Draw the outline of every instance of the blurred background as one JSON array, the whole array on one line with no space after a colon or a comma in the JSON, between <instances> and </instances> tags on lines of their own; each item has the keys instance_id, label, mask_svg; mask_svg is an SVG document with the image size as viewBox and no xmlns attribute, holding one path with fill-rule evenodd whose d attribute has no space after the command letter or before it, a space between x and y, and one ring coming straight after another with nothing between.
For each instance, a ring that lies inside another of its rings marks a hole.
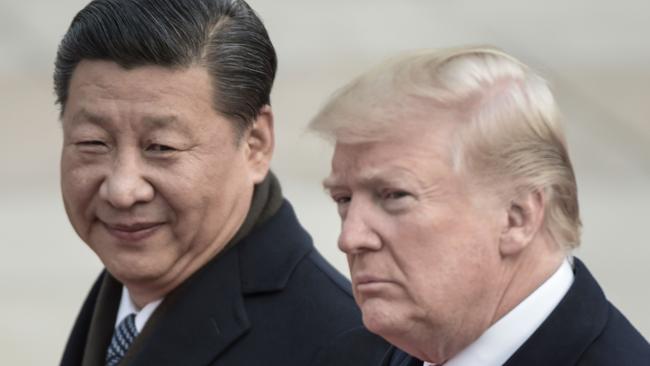
<instances>
[{"instance_id":1,"label":"blurred background","mask_svg":"<svg viewBox=\"0 0 650 366\"><path fill-rule=\"evenodd\" d=\"M648 339L650 335L650 244L647 233L650 221L650 2L645 0L593 1L584 0L535 2L512 0L473 1L455 0L339 0L319 1L297 0L250 0L265 22L279 55L279 72L272 97L276 120L277 151L272 165L303 223L314 236L317 248L343 272L347 274L345 259L335 248L339 225L335 208L319 184L329 171L330 146L305 132L305 125L330 93L342 84L385 57L408 49L488 43L501 47L538 70L551 81L566 118L569 145L577 175L584 228L583 246L576 254L586 262L610 298ZM72 324L89 288L102 266L72 231L62 207L59 190L58 154L61 137L51 82L56 46L76 12L86 4L85 0L0 1L0 365L57 365Z\"/></svg>"}]
</instances>

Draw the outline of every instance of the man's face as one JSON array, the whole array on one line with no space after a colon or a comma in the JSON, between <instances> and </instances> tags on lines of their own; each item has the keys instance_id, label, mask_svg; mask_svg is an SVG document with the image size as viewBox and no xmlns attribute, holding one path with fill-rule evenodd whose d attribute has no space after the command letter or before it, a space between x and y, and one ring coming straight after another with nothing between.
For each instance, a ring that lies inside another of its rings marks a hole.
<instances>
[{"instance_id":1,"label":"man's face","mask_svg":"<svg viewBox=\"0 0 650 366\"><path fill-rule=\"evenodd\" d=\"M362 311L365 325L372 331L399 345L411 337L427 336L443 347L461 332L482 332L491 320L499 294L496 285L501 279L498 247L503 215L496 200L470 186L466 179L451 169L449 145L452 131L452 123L405 122L397 132L382 141L350 144L337 143L332 163L332 173L325 183L337 205L342 222L338 247L347 254L355 298Z\"/></svg>"},{"instance_id":2,"label":"man's face","mask_svg":"<svg viewBox=\"0 0 650 366\"><path fill-rule=\"evenodd\" d=\"M156 66L142 66L128 71L111 62L84 60L77 66L71 81L67 104L63 118L64 143L61 158L61 180L64 203L72 225L81 238L94 250L111 273L124 283L161 290L178 284L220 251L239 227L248 209L255 179L248 158L248 149L238 142L231 122L216 112L212 106L213 94L208 71L198 66L177 70Z\"/></svg>"}]
</instances>

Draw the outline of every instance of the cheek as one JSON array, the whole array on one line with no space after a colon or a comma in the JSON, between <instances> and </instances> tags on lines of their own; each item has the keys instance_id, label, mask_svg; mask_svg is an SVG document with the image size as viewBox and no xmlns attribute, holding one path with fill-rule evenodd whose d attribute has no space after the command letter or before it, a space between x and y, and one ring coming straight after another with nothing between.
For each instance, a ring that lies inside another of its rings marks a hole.
<instances>
[{"instance_id":1,"label":"cheek","mask_svg":"<svg viewBox=\"0 0 650 366\"><path fill-rule=\"evenodd\" d=\"M439 304L444 295L449 289L447 281L448 276L445 272L439 260L426 251L420 251L403 258L400 267L404 277L403 284L405 295L412 304L414 308L423 309L426 313L432 304Z\"/></svg>"},{"instance_id":2,"label":"cheek","mask_svg":"<svg viewBox=\"0 0 650 366\"><path fill-rule=\"evenodd\" d=\"M96 167L89 167L75 166L68 164L62 164L61 177L61 188L64 202L69 213L74 216L83 215L85 210L94 196L98 191L101 181L101 176L100 169Z\"/></svg>"},{"instance_id":3,"label":"cheek","mask_svg":"<svg viewBox=\"0 0 650 366\"><path fill-rule=\"evenodd\" d=\"M494 250L494 240L491 233L478 227L470 227L466 225L460 225L448 231L443 229L437 234L431 236L430 246L435 248L423 252L420 256L420 260L412 259L419 266L412 271L420 273L428 273L428 276L418 276L413 282L421 286L416 290L422 294L428 294L424 301L437 300L432 305L453 312L465 304L477 303L483 301L489 294L493 285L498 279L495 272L499 264L498 250Z\"/></svg>"},{"instance_id":4,"label":"cheek","mask_svg":"<svg viewBox=\"0 0 650 366\"><path fill-rule=\"evenodd\" d=\"M459 281L476 255L466 252L472 246L454 219L446 218L433 218L422 215L418 218L405 218L403 222L399 223L400 230L396 233L394 241L400 244L392 253L395 263L404 277L404 283L408 293L416 302L426 308L430 302L439 303L444 300L447 293L462 285Z\"/></svg>"},{"instance_id":5,"label":"cheek","mask_svg":"<svg viewBox=\"0 0 650 366\"><path fill-rule=\"evenodd\" d=\"M203 242L213 237L221 229L221 223L225 221L231 212L232 203L230 197L237 197L232 192L232 185L228 182L233 179L225 170L214 168L219 166L220 162L216 162L211 166L205 166L198 164L188 164L172 169L158 172L156 179L156 191L164 200L169 209L174 225L174 234L180 241L188 243ZM237 188L240 184L234 184Z\"/></svg>"},{"instance_id":6,"label":"cheek","mask_svg":"<svg viewBox=\"0 0 650 366\"><path fill-rule=\"evenodd\" d=\"M220 179L211 175L207 169L196 169L192 166L187 166L182 169L178 169L160 172L157 177L155 185L157 193L165 199L174 212L178 215L178 219L191 221L195 223L201 218L211 214L215 207L220 207L222 203L222 197L224 188Z\"/></svg>"},{"instance_id":7,"label":"cheek","mask_svg":"<svg viewBox=\"0 0 650 366\"><path fill-rule=\"evenodd\" d=\"M77 233L84 241L88 242L91 235L91 231L94 214L93 209L94 198L97 194L101 181L100 176L94 169L90 169L78 167L67 167L63 164L61 174L61 189L64 206L67 215L72 226Z\"/></svg>"}]
</instances>

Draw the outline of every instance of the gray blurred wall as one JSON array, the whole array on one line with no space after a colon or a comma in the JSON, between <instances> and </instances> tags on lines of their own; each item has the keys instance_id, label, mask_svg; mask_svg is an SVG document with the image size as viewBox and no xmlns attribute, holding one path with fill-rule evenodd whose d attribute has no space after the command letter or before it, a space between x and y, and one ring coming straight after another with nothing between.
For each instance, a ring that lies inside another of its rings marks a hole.
<instances>
[{"instance_id":1,"label":"gray blurred wall","mask_svg":"<svg viewBox=\"0 0 650 366\"><path fill-rule=\"evenodd\" d=\"M552 81L566 118L570 148L577 174L584 227L583 246L576 254L586 262L612 300L646 336L650 338L650 293L647 282L650 278L650 246L646 235L650 222L650 52L650 4L647 0L607 2L554 0L543 2L508 1L362 0L299 1L295 0L250 0L251 5L261 14L276 46L280 62L279 73L272 97L276 120L277 149L273 165L290 200L320 249L343 273L347 273L344 257L335 249L339 223L334 206L319 185L328 172L331 147L303 131L308 121L332 90L389 54L408 49L486 43L498 45L539 70ZM61 139L51 83L52 66L57 44L74 15L87 2L75 0L17 2L0 0L0 310L0 365L56 365L74 318L88 289L102 266L70 229L59 196L58 152Z\"/></svg>"}]
</instances>

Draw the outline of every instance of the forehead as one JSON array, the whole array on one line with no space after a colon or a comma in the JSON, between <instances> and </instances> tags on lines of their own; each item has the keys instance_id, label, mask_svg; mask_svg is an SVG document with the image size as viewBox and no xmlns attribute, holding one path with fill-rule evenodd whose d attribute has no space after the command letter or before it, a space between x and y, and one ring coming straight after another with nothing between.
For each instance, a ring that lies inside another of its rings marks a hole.
<instances>
[{"instance_id":1,"label":"forehead","mask_svg":"<svg viewBox=\"0 0 650 366\"><path fill-rule=\"evenodd\" d=\"M330 176L325 182L325 186L337 184L345 180L361 181L386 180L397 179L401 177L409 177L423 184L430 179L437 179L452 173L452 150L454 125L447 121L440 121L435 123L417 122L402 124L399 129L375 141L349 143L337 142L332 160L332 172Z\"/></svg>"},{"instance_id":2,"label":"forehead","mask_svg":"<svg viewBox=\"0 0 650 366\"><path fill-rule=\"evenodd\" d=\"M106 122L114 119L137 118L146 118L162 126L171 120L186 118L190 115L216 113L212 107L212 88L209 75L205 68L196 66L174 69L160 66L148 65L126 70L114 62L94 60L83 60L76 68L71 79L68 98L63 116L64 121L76 121L81 118L89 119L93 122Z\"/></svg>"}]
</instances>

